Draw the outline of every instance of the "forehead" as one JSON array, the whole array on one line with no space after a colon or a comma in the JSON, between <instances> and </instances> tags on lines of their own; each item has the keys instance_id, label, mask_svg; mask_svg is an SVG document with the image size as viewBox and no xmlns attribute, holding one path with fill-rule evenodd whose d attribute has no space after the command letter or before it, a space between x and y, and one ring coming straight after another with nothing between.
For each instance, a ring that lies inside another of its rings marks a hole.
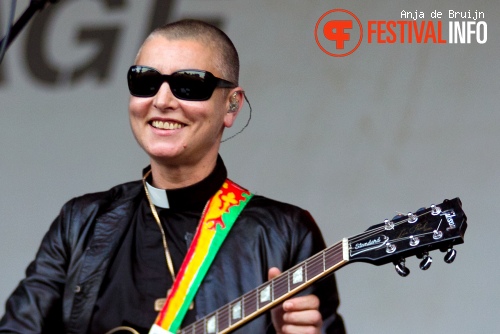
<instances>
[{"instance_id":1,"label":"forehead","mask_svg":"<svg viewBox=\"0 0 500 334\"><path fill-rule=\"evenodd\" d=\"M181 69L197 69L210 71L215 75L220 75L217 70L215 62L216 57L213 48L200 41L192 39L185 39L173 40L160 36L154 36L146 40L141 49L136 60L136 65L143 65L153 67L157 69L164 74L168 74Z\"/></svg>"}]
</instances>

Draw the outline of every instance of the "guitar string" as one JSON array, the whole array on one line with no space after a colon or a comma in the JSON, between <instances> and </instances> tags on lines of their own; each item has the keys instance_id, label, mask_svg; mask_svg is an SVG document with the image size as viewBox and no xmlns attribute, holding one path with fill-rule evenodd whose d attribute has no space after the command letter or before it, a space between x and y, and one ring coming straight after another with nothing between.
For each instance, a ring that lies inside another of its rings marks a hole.
<instances>
[{"instance_id":1,"label":"guitar string","mask_svg":"<svg viewBox=\"0 0 500 334\"><path fill-rule=\"evenodd\" d=\"M365 232L350 238L349 237L349 241L355 242L374 235L378 234L379 232L386 231L385 227L385 223L377 228L372 229L365 231ZM408 218L407 218L395 223L394 224L394 228L403 224L408 223ZM425 215L428 215L429 211L427 211L416 215L417 218L420 218Z\"/></svg>"},{"instance_id":2,"label":"guitar string","mask_svg":"<svg viewBox=\"0 0 500 334\"><path fill-rule=\"evenodd\" d=\"M287 291L277 297L279 298L291 291L288 289L290 279L289 274L295 270L298 270L301 266L304 267L305 271L316 272L320 269L320 274L324 272L323 267L327 270L325 260L325 253L335 251L331 257L339 256L343 251L342 243L338 242L332 246L325 249L304 262L289 269L283 273L239 298L224 306L202 319L187 326L182 330L182 333L187 333L191 330L196 330L196 326L205 325L203 320L214 316L218 326L219 319L227 319L228 327L231 326L231 305L240 303L242 310L241 317L239 321L260 310L264 305L259 308L258 299L258 295L261 290L269 285L273 286L273 301L276 297L276 292ZM347 239L352 242L358 241L377 234L386 230L384 224L376 228L368 230L360 234ZM252 305L252 311L249 315L244 314L244 305ZM408 223L408 219L404 219L394 223L394 228L403 224ZM428 215L428 212L424 212L415 216L419 218L424 215ZM405 238L393 239L393 241L405 240ZM306 279L304 283L308 282L315 277L310 279ZM433 232L428 232L421 235L430 234ZM283 274L287 276L285 280Z\"/></svg>"},{"instance_id":3,"label":"guitar string","mask_svg":"<svg viewBox=\"0 0 500 334\"><path fill-rule=\"evenodd\" d=\"M228 327L231 326L230 313L230 305L234 305L234 303L240 303L242 311L241 316L238 321L257 311L264 306L259 307L258 300L259 292L268 286L274 287L272 293L275 300L276 298L276 292L281 293L277 297L280 298L289 292L290 277L290 273L297 270L301 267L304 269L302 275L307 276L308 272L316 272L320 269L320 273L324 272L323 268L328 269L325 262L325 252L333 252L332 257L339 256L343 251L342 243L337 243L332 246L325 249L302 263L291 268L282 274L246 294L225 306L206 316L206 318L215 317L218 327L220 320L227 320ZM348 240L360 240L386 230L384 225L367 231L366 231ZM187 333L191 330L196 330L196 326L202 325L204 329L204 318L183 329L181 333ZM394 227L407 223L407 219L394 223ZM245 308L246 305L251 305L250 314L246 315ZM308 280L306 276L304 283L308 282L315 277ZM398 241L404 238L400 238L392 241ZM226 329L224 328L217 328L220 330ZM286 276L284 280L283 275Z\"/></svg>"},{"instance_id":4,"label":"guitar string","mask_svg":"<svg viewBox=\"0 0 500 334\"><path fill-rule=\"evenodd\" d=\"M228 326L231 326L231 319L230 315L231 311L231 304L240 303L242 311L239 321L258 311L264 307L268 303L259 305L258 300L259 293L267 286L272 285L273 287L273 300L268 301L271 302L285 295L290 292L288 288L290 277L290 272L304 266L304 276L308 269L313 272L318 271L318 266L321 266L320 274L324 272L323 268L324 264L324 256L327 251L337 250L332 256L339 255L338 249L341 249L341 244L338 243L318 253L314 256L307 260L302 264L290 269L278 276L248 293L208 315L204 318L186 327L182 330L182 333L187 333L192 330L198 325L204 324L204 319L208 319L215 316L218 325L220 319L226 319ZM247 315L244 307L249 305L251 305L251 312ZM300 284L302 284L310 281L315 277L311 277ZM276 292L281 293L276 297Z\"/></svg>"},{"instance_id":5,"label":"guitar string","mask_svg":"<svg viewBox=\"0 0 500 334\"><path fill-rule=\"evenodd\" d=\"M303 275L307 275L311 272L317 272L321 273L328 269L324 259L326 253L334 251L332 257L340 255L343 251L340 243L334 244L334 246L327 248L299 265L291 268L287 271L288 275L292 272L297 270L302 266L304 271ZM273 285L274 289L273 293L275 298L276 292L279 292L278 298L289 292L288 286L290 277L284 280L279 276L268 283ZM253 305L259 309L257 302L258 297L257 296L258 292L268 285L266 283L252 292L249 297L243 297L243 302ZM367 235L372 235L384 230L386 228L376 228L362 233L362 238L366 238ZM402 221L395 224L396 226L406 222ZM313 277L310 279L305 278L308 283ZM283 294L280 292L285 291Z\"/></svg>"},{"instance_id":6,"label":"guitar string","mask_svg":"<svg viewBox=\"0 0 500 334\"><path fill-rule=\"evenodd\" d=\"M414 236L423 236L432 234L435 232L426 232L424 233L422 233ZM406 237L404 238L393 239L392 241L397 242L409 239L409 238Z\"/></svg>"},{"instance_id":7,"label":"guitar string","mask_svg":"<svg viewBox=\"0 0 500 334\"><path fill-rule=\"evenodd\" d=\"M281 275L266 283L241 297L238 301L244 305L252 305L250 314L255 312L262 308L258 303L258 293L271 284L273 288L273 297L276 298L276 293L279 293L278 298L289 292L289 288L288 288L290 277L285 280ZM339 254L338 250L343 251L340 243L338 243L333 246L325 249L304 262L287 271L287 276L293 271L303 267L304 272L303 275L307 275L311 272L315 273L319 272L310 279L306 278L305 283L309 281L326 270L328 269L325 260L326 252L330 252L335 251L332 257ZM218 310L207 317L215 316L216 320L223 319L228 319L229 308L224 306L222 310ZM385 230L385 225L367 231L353 238L354 240L357 238L361 239L365 238L369 235L373 235ZM395 227L408 222L409 221L405 219L394 224ZM402 240L401 238L394 241Z\"/></svg>"},{"instance_id":8,"label":"guitar string","mask_svg":"<svg viewBox=\"0 0 500 334\"><path fill-rule=\"evenodd\" d=\"M208 319L212 317L216 320L218 330L221 330L219 323L221 319L225 319L227 321L228 327L231 326L230 311L230 305L234 305L236 302L241 304L242 310L245 314L242 314L238 321L258 311L265 305L261 306L258 303L258 296L259 292L269 285L273 285L273 297L276 298L276 293L279 293L278 298L283 296L289 292L289 287L290 273L293 269L297 270L302 266L304 271L303 275L307 275L308 272L315 272L318 270L318 266L322 266L320 273L324 272L323 268L327 266L326 265L323 260L326 252L337 251L333 253L333 256L339 255L338 249L342 250L339 243L322 251L303 263L287 271L285 279L281 275L273 279L244 295L235 301L217 310L211 314L207 315L205 319ZM246 305L251 305L250 314L246 315L245 308ZM204 320L202 319L201 321L194 323L194 326L203 325L204 329ZM181 333L187 333L191 328L191 326L185 328ZM311 279L306 279L304 283L308 283ZM369 233L363 233L366 235ZM195 330L194 327L191 329ZM366 232L371 232L371 230Z\"/></svg>"}]
</instances>

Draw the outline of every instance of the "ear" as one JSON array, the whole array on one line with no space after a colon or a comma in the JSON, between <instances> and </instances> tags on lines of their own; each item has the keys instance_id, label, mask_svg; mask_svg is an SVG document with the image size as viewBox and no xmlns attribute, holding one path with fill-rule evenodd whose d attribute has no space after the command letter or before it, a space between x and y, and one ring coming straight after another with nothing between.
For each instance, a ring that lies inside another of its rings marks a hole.
<instances>
[{"instance_id":1,"label":"ear","mask_svg":"<svg viewBox=\"0 0 500 334\"><path fill-rule=\"evenodd\" d=\"M224 126L228 128L232 126L241 109L243 105L244 96L244 92L241 87L237 87L230 91L227 97L226 104L227 111L224 117Z\"/></svg>"}]
</instances>

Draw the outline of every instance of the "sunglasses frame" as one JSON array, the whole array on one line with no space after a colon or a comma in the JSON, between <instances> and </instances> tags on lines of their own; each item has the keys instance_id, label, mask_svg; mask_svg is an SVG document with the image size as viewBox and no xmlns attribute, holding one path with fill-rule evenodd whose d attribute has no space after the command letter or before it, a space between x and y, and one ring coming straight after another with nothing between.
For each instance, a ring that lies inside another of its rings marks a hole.
<instances>
[{"instance_id":1,"label":"sunglasses frame","mask_svg":"<svg viewBox=\"0 0 500 334\"><path fill-rule=\"evenodd\" d=\"M185 69L176 71L171 74L163 74L156 69L148 66L134 65L129 68L127 75L127 78L130 94L136 97L152 97L156 95L164 82L168 83L170 87L170 90L175 97L182 100L191 101L205 101L210 99L213 93L216 88L235 88L237 85L229 81L214 76L211 72L197 69ZM178 79L178 75L184 72L199 73L203 81L204 95L192 98L184 96L177 91L185 87L177 87L175 80ZM148 86L155 88L146 94L134 93L134 76L138 76L146 72L151 72L155 73L155 77L151 76L153 82Z\"/></svg>"}]
</instances>

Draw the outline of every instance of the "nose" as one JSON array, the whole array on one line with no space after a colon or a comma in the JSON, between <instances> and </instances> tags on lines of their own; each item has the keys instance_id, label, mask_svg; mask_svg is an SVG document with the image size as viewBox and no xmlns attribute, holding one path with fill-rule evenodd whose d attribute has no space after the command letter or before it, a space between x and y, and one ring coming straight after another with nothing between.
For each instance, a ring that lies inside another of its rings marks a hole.
<instances>
[{"instance_id":1,"label":"nose","mask_svg":"<svg viewBox=\"0 0 500 334\"><path fill-rule=\"evenodd\" d=\"M168 83L167 82L163 82L159 90L155 96L154 97L154 102L153 100L154 107L160 110L175 109L178 105L178 100L173 94Z\"/></svg>"}]
</instances>

